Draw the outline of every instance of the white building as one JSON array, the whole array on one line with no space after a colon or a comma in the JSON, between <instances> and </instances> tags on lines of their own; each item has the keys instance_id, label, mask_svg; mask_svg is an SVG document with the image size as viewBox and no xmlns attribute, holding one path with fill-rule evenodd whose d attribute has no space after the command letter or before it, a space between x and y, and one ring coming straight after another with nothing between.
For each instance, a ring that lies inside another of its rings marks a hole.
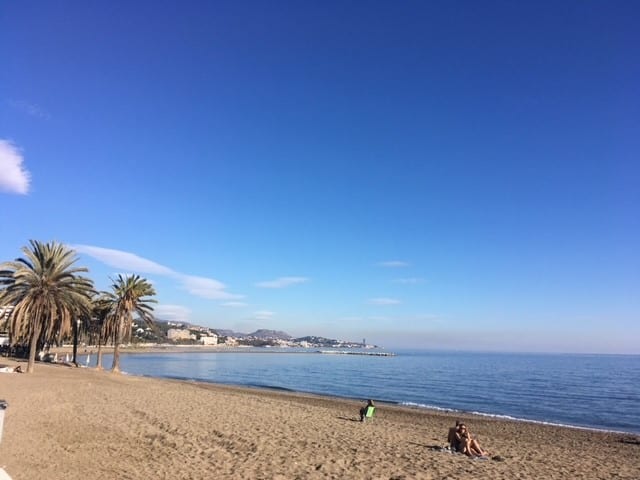
<instances>
[{"instance_id":1,"label":"white building","mask_svg":"<svg viewBox=\"0 0 640 480\"><path fill-rule=\"evenodd\" d=\"M188 329L168 329L167 336L169 340L188 340L196 338Z\"/></svg>"},{"instance_id":2,"label":"white building","mask_svg":"<svg viewBox=\"0 0 640 480\"><path fill-rule=\"evenodd\" d=\"M200 341L203 345L217 345L218 343L218 336L212 333L209 333L211 334L201 336Z\"/></svg>"},{"instance_id":3,"label":"white building","mask_svg":"<svg viewBox=\"0 0 640 480\"><path fill-rule=\"evenodd\" d=\"M8 329L8 323L9 317L14 307L12 306L0 306L0 331L4 332L4 331Z\"/></svg>"}]
</instances>

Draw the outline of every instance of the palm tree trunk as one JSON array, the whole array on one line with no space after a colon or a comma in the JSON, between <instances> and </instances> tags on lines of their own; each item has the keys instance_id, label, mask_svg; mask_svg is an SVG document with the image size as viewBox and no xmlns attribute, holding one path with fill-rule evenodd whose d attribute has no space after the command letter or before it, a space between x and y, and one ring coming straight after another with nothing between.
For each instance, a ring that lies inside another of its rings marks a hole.
<instances>
[{"instance_id":1,"label":"palm tree trunk","mask_svg":"<svg viewBox=\"0 0 640 480\"><path fill-rule=\"evenodd\" d=\"M119 347L121 339L121 331L122 331L121 327L122 321L120 320L117 327L114 337L114 349L113 354L112 373L120 373L120 369L119 365L120 355Z\"/></svg>"},{"instance_id":2,"label":"palm tree trunk","mask_svg":"<svg viewBox=\"0 0 640 480\"><path fill-rule=\"evenodd\" d=\"M36 322L34 326L34 330L31 337L30 342L29 358L28 360L27 373L33 373L34 369L38 340L40 335L41 327L40 323Z\"/></svg>"},{"instance_id":3,"label":"palm tree trunk","mask_svg":"<svg viewBox=\"0 0 640 480\"><path fill-rule=\"evenodd\" d=\"M96 365L96 369L99 370L103 370L102 363L102 336L100 333L98 336L98 347Z\"/></svg>"}]
</instances>

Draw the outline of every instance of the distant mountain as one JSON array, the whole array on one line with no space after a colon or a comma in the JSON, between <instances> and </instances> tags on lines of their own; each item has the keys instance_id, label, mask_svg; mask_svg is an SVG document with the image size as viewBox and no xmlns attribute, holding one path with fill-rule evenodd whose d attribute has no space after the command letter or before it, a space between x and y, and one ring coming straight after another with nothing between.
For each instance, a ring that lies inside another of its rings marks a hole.
<instances>
[{"instance_id":1,"label":"distant mountain","mask_svg":"<svg viewBox=\"0 0 640 480\"><path fill-rule=\"evenodd\" d=\"M261 339L271 339L290 340L292 337L288 334L286 332L273 330L263 329L259 329L252 333L248 334L248 336Z\"/></svg>"},{"instance_id":2,"label":"distant mountain","mask_svg":"<svg viewBox=\"0 0 640 480\"><path fill-rule=\"evenodd\" d=\"M305 342L313 344L319 344L327 346L330 345L336 345L341 343L345 343L334 339L330 339L325 337L311 336L304 336L306 337L301 337L293 339L294 341L299 342Z\"/></svg>"},{"instance_id":3,"label":"distant mountain","mask_svg":"<svg viewBox=\"0 0 640 480\"><path fill-rule=\"evenodd\" d=\"M349 348L357 348L370 347L359 342L355 342L340 340L317 336L307 336L295 338L283 331L267 329L259 329L251 333L244 333L236 332L230 329L221 329L206 327L202 327L184 322L173 322L156 319L157 332L149 332L145 331L143 335L137 334L139 338L143 338L146 341L155 340L160 343L167 340L167 333L170 328L186 329L190 329L197 335L205 335L209 332L213 332L222 337L231 337L237 339L238 344L258 347L271 346L280 346L303 347L308 348L312 347Z\"/></svg>"},{"instance_id":4,"label":"distant mountain","mask_svg":"<svg viewBox=\"0 0 640 480\"><path fill-rule=\"evenodd\" d=\"M292 338L288 333L281 331L265 329L259 329L254 332L250 333L246 333L236 332L232 330L226 329L214 329L218 335L223 336L239 338L249 338L269 340L279 339L280 340L288 340Z\"/></svg>"}]
</instances>

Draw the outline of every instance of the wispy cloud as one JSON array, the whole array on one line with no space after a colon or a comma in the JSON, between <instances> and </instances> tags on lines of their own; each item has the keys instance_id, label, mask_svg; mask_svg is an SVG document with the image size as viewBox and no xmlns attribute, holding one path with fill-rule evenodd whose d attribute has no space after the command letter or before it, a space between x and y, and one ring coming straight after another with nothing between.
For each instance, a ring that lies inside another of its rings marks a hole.
<instances>
[{"instance_id":1,"label":"wispy cloud","mask_svg":"<svg viewBox=\"0 0 640 480\"><path fill-rule=\"evenodd\" d=\"M7 140L0 139L0 191L10 193L26 195L29 190L31 178L30 174L23 166L23 157L19 149L11 142Z\"/></svg>"},{"instance_id":2,"label":"wispy cloud","mask_svg":"<svg viewBox=\"0 0 640 480\"><path fill-rule=\"evenodd\" d=\"M177 274L174 276L182 282L182 288L188 291L190 294L204 298L218 300L230 300L244 298L240 295L232 294L226 291L226 286L222 283L214 279L203 277Z\"/></svg>"},{"instance_id":3,"label":"wispy cloud","mask_svg":"<svg viewBox=\"0 0 640 480\"><path fill-rule=\"evenodd\" d=\"M396 305L401 303L400 300L392 298L379 297L377 298L372 298L368 300L368 303L374 305Z\"/></svg>"},{"instance_id":4,"label":"wispy cloud","mask_svg":"<svg viewBox=\"0 0 640 480\"><path fill-rule=\"evenodd\" d=\"M45 110L38 105L22 100L8 100L9 105L16 110L35 118L46 120L50 119L51 115Z\"/></svg>"},{"instance_id":5,"label":"wispy cloud","mask_svg":"<svg viewBox=\"0 0 640 480\"><path fill-rule=\"evenodd\" d=\"M111 267L118 269L137 272L164 275L171 275L175 273L169 268L139 256L135 254L118 250L86 245L72 245L72 248L78 252L88 255Z\"/></svg>"},{"instance_id":6,"label":"wispy cloud","mask_svg":"<svg viewBox=\"0 0 640 480\"><path fill-rule=\"evenodd\" d=\"M264 310L260 310L262 311L257 311L253 313L253 318L259 320L268 320L272 318L275 314L275 312Z\"/></svg>"},{"instance_id":7,"label":"wispy cloud","mask_svg":"<svg viewBox=\"0 0 640 480\"><path fill-rule=\"evenodd\" d=\"M404 261L396 260L392 260L390 261L385 261L379 262L378 261L377 266L381 267L390 268L401 268L408 267L409 263Z\"/></svg>"},{"instance_id":8,"label":"wispy cloud","mask_svg":"<svg viewBox=\"0 0 640 480\"><path fill-rule=\"evenodd\" d=\"M274 280L266 281L259 282L255 284L257 287L264 288L272 288L274 289L279 288L284 288L290 286L308 282L310 280L305 277L281 277Z\"/></svg>"},{"instance_id":9,"label":"wispy cloud","mask_svg":"<svg viewBox=\"0 0 640 480\"><path fill-rule=\"evenodd\" d=\"M226 286L218 280L211 278L189 275L177 272L165 266L131 253L118 250L86 245L71 245L77 252L85 254L111 267L135 272L159 275L175 279L183 289L195 296L208 299L221 300L233 300L243 298L243 296L230 293L226 291Z\"/></svg>"},{"instance_id":10,"label":"wispy cloud","mask_svg":"<svg viewBox=\"0 0 640 480\"><path fill-rule=\"evenodd\" d=\"M412 277L414 278L398 278L393 280L394 283L403 284L416 284L423 283L425 280L422 278L418 278Z\"/></svg>"},{"instance_id":11,"label":"wispy cloud","mask_svg":"<svg viewBox=\"0 0 640 480\"><path fill-rule=\"evenodd\" d=\"M155 317L163 320L177 322L189 322L191 310L186 307L180 305L160 304L154 308L154 313Z\"/></svg>"},{"instance_id":12,"label":"wispy cloud","mask_svg":"<svg viewBox=\"0 0 640 480\"><path fill-rule=\"evenodd\" d=\"M237 301L228 301L230 302L226 302L219 304L222 306L227 307L238 308L242 307L246 307L247 305L246 303Z\"/></svg>"}]
</instances>

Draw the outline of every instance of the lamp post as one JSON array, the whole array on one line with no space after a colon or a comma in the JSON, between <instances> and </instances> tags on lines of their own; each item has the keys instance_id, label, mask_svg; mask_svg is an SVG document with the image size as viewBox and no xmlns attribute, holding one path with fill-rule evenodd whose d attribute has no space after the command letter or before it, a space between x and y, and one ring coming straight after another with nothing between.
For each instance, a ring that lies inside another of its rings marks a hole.
<instances>
[{"instance_id":1,"label":"lamp post","mask_svg":"<svg viewBox=\"0 0 640 480\"><path fill-rule=\"evenodd\" d=\"M72 359L73 364L77 367L78 366L77 359L78 334L80 323L80 319L76 319L74 323L73 324L73 333L74 337L73 348L73 361Z\"/></svg>"}]
</instances>

